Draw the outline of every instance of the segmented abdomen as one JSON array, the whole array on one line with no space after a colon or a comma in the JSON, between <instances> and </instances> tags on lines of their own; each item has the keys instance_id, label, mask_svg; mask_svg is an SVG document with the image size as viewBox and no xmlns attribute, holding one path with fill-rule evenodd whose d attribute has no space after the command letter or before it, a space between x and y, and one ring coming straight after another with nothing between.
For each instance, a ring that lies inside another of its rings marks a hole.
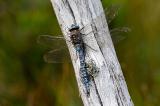
<instances>
[{"instance_id":1,"label":"segmented abdomen","mask_svg":"<svg viewBox=\"0 0 160 106\"><path fill-rule=\"evenodd\" d=\"M78 51L80 62L80 69L79 73L81 78L81 80L85 87L87 96L89 96L90 92L90 86L89 88L90 84L90 77L88 73L85 61L85 52L84 48L85 50L83 43L82 44L78 44L75 46L77 53Z\"/></svg>"},{"instance_id":2,"label":"segmented abdomen","mask_svg":"<svg viewBox=\"0 0 160 106\"><path fill-rule=\"evenodd\" d=\"M85 67L81 67L80 70L79 75L80 73L81 80L84 85L86 90L86 93L89 97L90 91L90 86L89 88L90 84L90 80L89 75L87 72L87 71Z\"/></svg>"}]
</instances>

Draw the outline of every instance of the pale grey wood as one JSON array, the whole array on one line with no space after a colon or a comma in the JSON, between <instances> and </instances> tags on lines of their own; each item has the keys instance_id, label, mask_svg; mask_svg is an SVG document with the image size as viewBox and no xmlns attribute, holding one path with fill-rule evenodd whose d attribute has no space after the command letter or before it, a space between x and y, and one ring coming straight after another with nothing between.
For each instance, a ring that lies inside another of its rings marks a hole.
<instances>
[{"instance_id":1,"label":"pale grey wood","mask_svg":"<svg viewBox=\"0 0 160 106\"><path fill-rule=\"evenodd\" d=\"M86 46L87 50L86 61L89 60L88 61L92 59L95 63L96 67L99 69L99 73L95 78L94 76L95 83L92 81L90 89L91 89L91 92L89 97L88 98L84 91L84 87L80 79L79 75L80 63L78 58L77 57L75 50L70 42L66 42L68 46L70 53L75 72L76 77L78 84L80 94L84 104L84 106L133 106L133 103L130 96L128 92L127 86L119 63L117 58L116 55L109 32L108 27L103 11L102 5L100 0L51 0L52 4L58 20L60 26L65 38L69 40L68 33L68 28L72 25L70 24L77 23L82 29L82 27L87 25L87 28L84 29L83 33L88 34L86 33L91 33L83 38L85 43L95 49L96 50L93 50ZM92 23L92 28L91 25L91 24L88 23ZM98 92L96 90L97 88Z\"/></svg>"}]
</instances>

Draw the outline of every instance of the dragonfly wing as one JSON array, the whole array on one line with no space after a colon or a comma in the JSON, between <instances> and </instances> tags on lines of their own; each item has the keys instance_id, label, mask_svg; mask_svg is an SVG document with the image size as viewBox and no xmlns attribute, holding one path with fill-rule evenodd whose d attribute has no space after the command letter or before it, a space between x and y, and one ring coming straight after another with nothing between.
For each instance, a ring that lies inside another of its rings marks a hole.
<instances>
[{"instance_id":1,"label":"dragonfly wing","mask_svg":"<svg viewBox=\"0 0 160 106\"><path fill-rule=\"evenodd\" d=\"M110 29L110 33L112 38L113 43L115 44L122 40L126 38L125 32L126 33L131 31L130 28L126 27L119 27L121 28L116 28L112 29L108 28ZM119 11L120 6L116 4L112 5L108 8L104 10L106 11L105 12L109 26L109 27L111 26L111 22L115 19L118 14L118 9ZM89 34L93 32L88 32L89 27L92 27L92 23L89 23L87 24L83 27L82 26L81 31L83 35L84 36L81 36L85 38L87 34L88 35L91 35ZM93 23L94 23L99 20L99 17L100 19L103 15L103 11L101 14L91 21L93 21ZM88 33L83 33L86 32Z\"/></svg>"},{"instance_id":2,"label":"dragonfly wing","mask_svg":"<svg viewBox=\"0 0 160 106\"><path fill-rule=\"evenodd\" d=\"M116 4L113 4L115 5L111 5L108 9L107 7L104 11L106 15L107 19L107 21L110 27L110 24L117 15L118 14L118 10L120 6ZM103 11L102 13L92 20L92 22L90 22L82 27L81 30L81 32L85 35L89 35L91 33L89 29L89 32L88 29L93 28L92 25L93 24L98 21L99 21L99 18L102 18L104 14Z\"/></svg>"},{"instance_id":3,"label":"dragonfly wing","mask_svg":"<svg viewBox=\"0 0 160 106\"><path fill-rule=\"evenodd\" d=\"M122 40L124 40L127 36L124 34L131 31L130 28L126 27L121 27L119 28L115 28L110 30L110 32L112 39L113 43L115 44Z\"/></svg>"},{"instance_id":4,"label":"dragonfly wing","mask_svg":"<svg viewBox=\"0 0 160 106\"><path fill-rule=\"evenodd\" d=\"M63 63L63 60L68 57L69 57L69 55L67 46L65 40L63 36L57 36L45 35L41 35L37 38L37 42L42 45L47 46L47 49L50 50L49 52L45 53L43 57L44 57L45 62L50 63ZM69 58L67 59L70 60Z\"/></svg>"},{"instance_id":5,"label":"dragonfly wing","mask_svg":"<svg viewBox=\"0 0 160 106\"><path fill-rule=\"evenodd\" d=\"M54 49L56 50L52 50L46 53L45 53L43 57L45 62L50 63L63 63L65 59L66 60L70 62L71 61L69 57L70 57L69 54L68 50L64 49Z\"/></svg>"},{"instance_id":6,"label":"dragonfly wing","mask_svg":"<svg viewBox=\"0 0 160 106\"><path fill-rule=\"evenodd\" d=\"M37 43L48 47L49 48L55 49L58 48L63 45L64 47L66 44L65 40L63 36L58 36L44 35L40 35L37 39Z\"/></svg>"},{"instance_id":7,"label":"dragonfly wing","mask_svg":"<svg viewBox=\"0 0 160 106\"><path fill-rule=\"evenodd\" d=\"M119 11L120 6L116 4L112 4L112 5L105 9L105 12L108 24L109 24L115 19L118 14L118 9Z\"/></svg>"}]
</instances>

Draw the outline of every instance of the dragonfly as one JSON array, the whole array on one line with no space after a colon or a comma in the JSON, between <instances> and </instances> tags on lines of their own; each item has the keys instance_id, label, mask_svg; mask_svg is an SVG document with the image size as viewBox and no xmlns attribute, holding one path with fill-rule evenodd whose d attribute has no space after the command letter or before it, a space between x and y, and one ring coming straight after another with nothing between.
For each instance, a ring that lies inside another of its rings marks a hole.
<instances>
[{"instance_id":1,"label":"dragonfly","mask_svg":"<svg viewBox=\"0 0 160 106\"><path fill-rule=\"evenodd\" d=\"M91 82L90 76L92 76L88 70L88 65L90 68L90 65L85 62L86 50L86 46L90 47L91 48L90 46L86 44L83 40L83 36L87 35L80 32L82 31L82 30L85 26L84 27L80 29L79 25L75 24L72 24L70 28L68 29L69 33L68 35L69 35L70 40L69 40L75 49L78 54L78 57L80 61L80 70L79 72L81 80L85 87L85 90L88 97L90 93L90 80ZM61 55L68 55L68 50L66 46L64 37L60 36L42 35L37 38L38 43L46 45L51 49L50 51L44 54L44 60L49 63L61 63L64 57L64 56ZM119 41L124 39L124 36L120 36L119 34L123 32L127 32L130 30L126 27L121 27L123 28L118 28L110 29L110 32L113 42L116 43ZM106 12L106 15L109 26L110 26L112 21L113 21L117 14L117 8L116 6L112 6L108 8ZM60 49L56 49L56 47L58 48ZM68 57L70 56L66 56ZM62 47L59 47L60 46Z\"/></svg>"},{"instance_id":2,"label":"dragonfly","mask_svg":"<svg viewBox=\"0 0 160 106\"><path fill-rule=\"evenodd\" d=\"M79 73L81 80L85 87L87 96L89 96L90 92L90 87L89 89L90 83L90 76L87 70L88 70L87 66L88 66L85 61L85 57L86 53L85 48L85 44L84 44L82 36L86 34L82 34L81 31L84 28L80 29L79 25L75 24L72 24L70 28L68 29L69 33L68 35L70 39L69 42L71 42L71 43L75 49L78 54L78 55L80 62L80 69ZM53 58L53 56L56 57L54 56L58 57L55 55L58 54L57 50L52 50L54 51L51 51L48 53L49 54L44 56L45 60L50 59L48 58ZM39 42L45 39L45 40L49 40L53 41L52 40L55 39L53 36L51 40L51 38L51 36L46 36L42 35L44 36L39 36L38 41ZM59 36L61 37L57 37L55 38L57 39L61 39L64 37ZM54 54L55 52L56 52L57 53L55 54ZM49 57L47 56L50 55Z\"/></svg>"},{"instance_id":3,"label":"dragonfly","mask_svg":"<svg viewBox=\"0 0 160 106\"><path fill-rule=\"evenodd\" d=\"M65 38L63 36L59 35L60 36L44 35L40 35L37 39L38 44L45 45L49 50L49 52L45 53L43 57L44 57L44 61L48 63L61 63L63 62L63 58L65 57L69 57L69 55L65 40ZM112 5L105 9L105 13L107 21L109 27L109 31L114 45L115 44L116 44L125 39L126 37L125 33L127 33L131 31L131 29L127 27L120 27L112 28L112 23L117 16L118 15L119 5L113 4L115 5ZM91 48L90 46L87 47ZM78 26L77 24L76 26ZM84 37L84 34L83 35Z\"/></svg>"},{"instance_id":4,"label":"dragonfly","mask_svg":"<svg viewBox=\"0 0 160 106\"><path fill-rule=\"evenodd\" d=\"M88 72L86 66L87 68L87 65L85 61L85 46L82 38L82 35L86 35L81 33L82 28L81 30L77 24L72 24L69 30L70 34L69 35L71 42L73 45L76 51L77 52L78 52L80 63L80 70L79 72L81 80L85 87L87 96L89 96L90 92L90 87L89 89L90 83L90 76Z\"/></svg>"}]
</instances>

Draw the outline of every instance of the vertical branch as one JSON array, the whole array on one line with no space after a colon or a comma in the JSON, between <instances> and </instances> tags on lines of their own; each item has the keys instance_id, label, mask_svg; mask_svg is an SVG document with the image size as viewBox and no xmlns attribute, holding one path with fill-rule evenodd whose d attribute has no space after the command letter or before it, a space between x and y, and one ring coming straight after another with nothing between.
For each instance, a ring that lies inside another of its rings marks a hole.
<instances>
[{"instance_id":1,"label":"vertical branch","mask_svg":"<svg viewBox=\"0 0 160 106\"><path fill-rule=\"evenodd\" d=\"M58 20L60 26L65 38L66 38L70 37L67 35L68 29L71 25L71 24L76 23L82 28L85 26L83 33L85 34L90 33L89 35L85 36L83 40L91 47L95 50L86 47L86 61L89 60L93 60L95 64L94 65L99 71L98 75L95 77L93 77L90 88L90 95L88 98L84 91L84 86L81 81L80 79L79 72L80 68L79 59L76 59L76 53L73 47L68 44L70 42L66 42L68 46L70 53L75 72L76 77L78 85L83 102L85 106L133 106L132 100L131 100L123 74L114 49L108 28L108 27L103 10L102 5L100 0L51 0L52 4Z\"/></svg>"}]
</instances>

